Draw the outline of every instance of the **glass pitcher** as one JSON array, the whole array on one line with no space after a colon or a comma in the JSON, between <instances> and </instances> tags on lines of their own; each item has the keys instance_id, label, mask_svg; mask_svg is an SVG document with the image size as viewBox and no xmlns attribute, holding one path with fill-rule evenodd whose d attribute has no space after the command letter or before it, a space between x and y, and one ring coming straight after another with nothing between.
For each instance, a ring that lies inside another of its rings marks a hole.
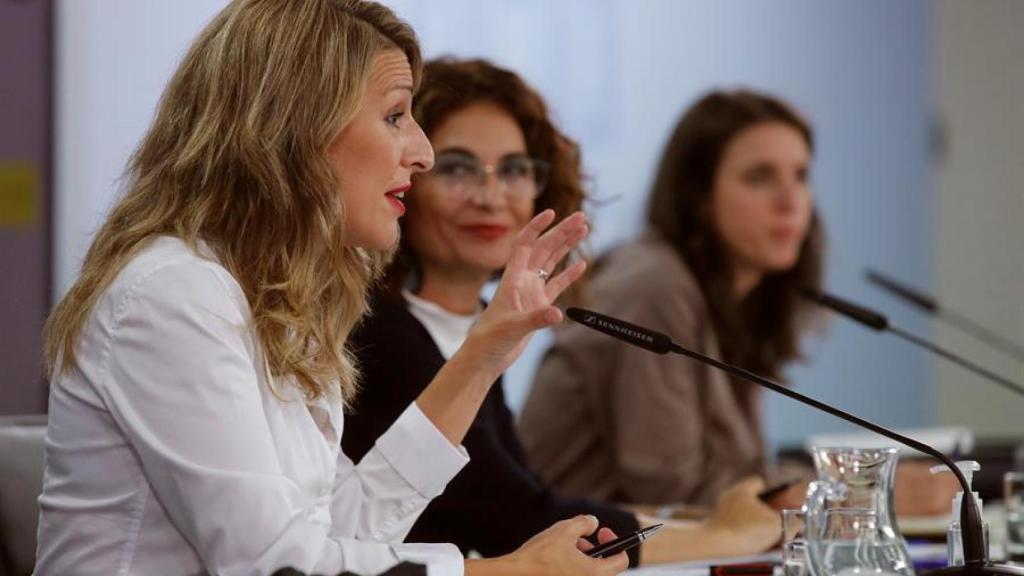
<instances>
[{"instance_id":1,"label":"glass pitcher","mask_svg":"<svg viewBox=\"0 0 1024 576\"><path fill-rule=\"evenodd\" d=\"M810 570L814 576L894 575L912 576L913 570L905 542L898 531L893 504L893 489L897 452L896 448L865 449L843 448L814 448L813 453L818 479L810 485L805 505L807 553Z\"/></svg>"}]
</instances>

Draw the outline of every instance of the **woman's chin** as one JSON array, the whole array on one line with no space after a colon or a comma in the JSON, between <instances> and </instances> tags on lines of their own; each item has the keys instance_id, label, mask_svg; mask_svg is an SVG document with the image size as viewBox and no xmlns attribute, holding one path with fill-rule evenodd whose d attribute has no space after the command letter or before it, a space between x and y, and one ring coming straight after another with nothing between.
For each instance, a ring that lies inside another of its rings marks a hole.
<instances>
[{"instance_id":1,"label":"woman's chin","mask_svg":"<svg viewBox=\"0 0 1024 576\"><path fill-rule=\"evenodd\" d=\"M798 254L794 255L780 255L766 259L765 264L765 269L770 273L782 273L790 270L794 268L798 262L799 256Z\"/></svg>"},{"instance_id":2,"label":"woman's chin","mask_svg":"<svg viewBox=\"0 0 1024 576\"><path fill-rule=\"evenodd\" d=\"M400 238L400 229L397 220L390 226L382 226L366 232L367 233L360 234L355 231L349 233L344 241L346 245L371 251L378 252L389 252L397 249Z\"/></svg>"}]
</instances>

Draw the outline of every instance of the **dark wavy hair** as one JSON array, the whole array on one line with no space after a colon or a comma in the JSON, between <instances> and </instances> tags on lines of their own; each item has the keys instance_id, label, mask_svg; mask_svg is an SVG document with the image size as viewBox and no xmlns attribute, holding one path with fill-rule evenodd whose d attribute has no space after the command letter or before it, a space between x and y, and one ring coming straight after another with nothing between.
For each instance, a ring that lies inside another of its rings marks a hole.
<instances>
[{"instance_id":1,"label":"dark wavy hair","mask_svg":"<svg viewBox=\"0 0 1024 576\"><path fill-rule=\"evenodd\" d=\"M750 90L728 91L714 91L704 96L683 115L670 138L661 159L648 207L647 223L679 252L696 278L706 300L725 360L759 373L778 378L783 364L800 356L800 337L813 318L813 309L802 296L802 289L820 287L823 268L824 240L823 226L815 209L795 267L766 275L759 285L741 302L732 293L733 284L727 249L707 213L717 171L728 144L741 132L754 125L766 122L781 122L801 133L812 153L814 141L811 127L797 112L779 99Z\"/></svg>"},{"instance_id":2,"label":"dark wavy hair","mask_svg":"<svg viewBox=\"0 0 1024 576\"><path fill-rule=\"evenodd\" d=\"M548 162L551 166L548 181L541 195L535 201L535 214L551 207L555 212L557 222L581 208L585 197L578 145L555 127L551 120L545 103L539 94L515 73L481 59L438 58L425 63L423 81L413 106L413 115L430 139L440 125L453 114L474 103L489 102L498 105L513 117L524 135L529 156ZM421 272L418 258L408 241L407 228L410 218L401 218L402 235L398 252L385 274L383 288L390 296L396 296L410 277ZM579 295L579 281L566 292L570 298ZM415 210L415 203L409 203L409 210ZM414 175L413 187L417 179Z\"/></svg>"}]
</instances>

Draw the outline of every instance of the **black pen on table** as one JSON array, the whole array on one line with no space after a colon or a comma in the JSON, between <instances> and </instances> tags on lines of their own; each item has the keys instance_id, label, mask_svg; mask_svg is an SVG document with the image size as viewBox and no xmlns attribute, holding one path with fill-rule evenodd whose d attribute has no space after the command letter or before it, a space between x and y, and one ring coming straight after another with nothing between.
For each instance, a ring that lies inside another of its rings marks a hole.
<instances>
[{"instance_id":1,"label":"black pen on table","mask_svg":"<svg viewBox=\"0 0 1024 576\"><path fill-rule=\"evenodd\" d=\"M662 528L664 524L657 524L634 532L593 548L586 553L593 558L602 558L615 555L621 552L626 551L638 545Z\"/></svg>"},{"instance_id":2,"label":"black pen on table","mask_svg":"<svg viewBox=\"0 0 1024 576\"><path fill-rule=\"evenodd\" d=\"M774 498L791 487L797 484L798 480L787 480L764 490L758 493L758 498L763 502L769 502Z\"/></svg>"},{"instance_id":3,"label":"black pen on table","mask_svg":"<svg viewBox=\"0 0 1024 576\"><path fill-rule=\"evenodd\" d=\"M781 570L781 564L773 562L755 562L753 563L744 563L709 566L709 576L772 576L777 570Z\"/></svg>"}]
</instances>

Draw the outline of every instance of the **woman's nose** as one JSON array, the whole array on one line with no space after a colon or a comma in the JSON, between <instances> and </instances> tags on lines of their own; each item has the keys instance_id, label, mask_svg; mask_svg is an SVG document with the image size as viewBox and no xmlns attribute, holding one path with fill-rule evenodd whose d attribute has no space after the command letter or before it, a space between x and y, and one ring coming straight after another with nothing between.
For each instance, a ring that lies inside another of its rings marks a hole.
<instances>
[{"instance_id":1,"label":"woman's nose","mask_svg":"<svg viewBox=\"0 0 1024 576\"><path fill-rule=\"evenodd\" d=\"M432 146L422 129L415 121L412 126L414 131L404 152L403 164L414 172L426 172L433 168L434 164L434 154Z\"/></svg>"}]
</instances>

